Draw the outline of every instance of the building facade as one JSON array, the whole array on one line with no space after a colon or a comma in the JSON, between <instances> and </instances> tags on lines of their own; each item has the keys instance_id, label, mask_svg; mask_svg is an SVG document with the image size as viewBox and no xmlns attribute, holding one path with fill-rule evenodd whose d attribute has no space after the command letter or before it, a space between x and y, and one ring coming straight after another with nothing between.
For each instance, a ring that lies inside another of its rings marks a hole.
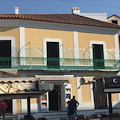
<instances>
[{"instance_id":1,"label":"building facade","mask_svg":"<svg viewBox=\"0 0 120 120\"><path fill-rule=\"evenodd\" d=\"M27 112L27 99L23 98L22 97L18 99L14 97L8 98L4 96L6 89L10 94L14 91L10 90L14 87L17 91L22 90L22 86L21 81L28 82L38 80L42 83L50 83L54 84L54 89L50 91L39 97L35 97L31 98L31 112L48 111L65 111L66 109L67 101L73 97L71 96L76 96L76 98L80 104L78 107L78 112L91 110L108 109L108 100L107 93L104 93L102 83L101 77L105 75L115 75L119 74L119 47L118 43L119 41L118 36L119 26L110 23L104 22L81 16L73 14L6 14L1 14L0 17L0 67L0 71L1 95L2 93L1 99L5 99L9 107L8 106L7 112L12 114L25 113ZM119 103L120 99L120 95L116 93L112 95L113 108L118 108L117 104ZM9 90L7 85L2 86L2 83L10 83L8 82L16 83L16 80L19 84L12 86Z\"/></svg>"}]
</instances>

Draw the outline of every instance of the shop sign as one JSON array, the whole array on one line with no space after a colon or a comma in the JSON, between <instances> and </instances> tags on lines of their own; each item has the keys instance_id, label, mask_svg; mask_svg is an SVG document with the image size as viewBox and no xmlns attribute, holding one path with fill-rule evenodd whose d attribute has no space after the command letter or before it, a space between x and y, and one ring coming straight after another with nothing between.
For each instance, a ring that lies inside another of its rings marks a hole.
<instances>
[{"instance_id":1,"label":"shop sign","mask_svg":"<svg viewBox=\"0 0 120 120\"><path fill-rule=\"evenodd\" d=\"M114 76L116 77L104 78L103 84L104 82L104 92L120 92L120 76Z\"/></svg>"}]
</instances>

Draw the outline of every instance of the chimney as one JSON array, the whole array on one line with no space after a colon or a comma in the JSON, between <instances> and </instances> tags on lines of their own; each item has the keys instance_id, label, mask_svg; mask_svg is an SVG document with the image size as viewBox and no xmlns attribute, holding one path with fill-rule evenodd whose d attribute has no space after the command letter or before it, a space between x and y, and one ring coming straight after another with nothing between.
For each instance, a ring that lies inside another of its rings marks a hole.
<instances>
[{"instance_id":1,"label":"chimney","mask_svg":"<svg viewBox=\"0 0 120 120\"><path fill-rule=\"evenodd\" d=\"M15 14L19 14L19 7L15 7Z\"/></svg>"},{"instance_id":2,"label":"chimney","mask_svg":"<svg viewBox=\"0 0 120 120\"><path fill-rule=\"evenodd\" d=\"M72 13L76 14L79 13L80 13L80 7L72 7Z\"/></svg>"}]
</instances>

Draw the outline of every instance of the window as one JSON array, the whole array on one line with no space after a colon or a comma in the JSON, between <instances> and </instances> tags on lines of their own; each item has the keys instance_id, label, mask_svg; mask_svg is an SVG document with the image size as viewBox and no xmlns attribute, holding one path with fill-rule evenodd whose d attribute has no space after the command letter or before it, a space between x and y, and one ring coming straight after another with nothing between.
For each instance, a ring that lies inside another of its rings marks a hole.
<instances>
[{"instance_id":1,"label":"window","mask_svg":"<svg viewBox=\"0 0 120 120\"><path fill-rule=\"evenodd\" d=\"M93 60L94 64L94 68L97 69L95 68L102 69L104 68L104 58L103 45L101 44L93 44L92 47L93 45L92 49L93 47L93 56L94 62Z\"/></svg>"},{"instance_id":2,"label":"window","mask_svg":"<svg viewBox=\"0 0 120 120\"><path fill-rule=\"evenodd\" d=\"M118 21L116 20L112 20L112 23L117 24L118 24Z\"/></svg>"}]
</instances>

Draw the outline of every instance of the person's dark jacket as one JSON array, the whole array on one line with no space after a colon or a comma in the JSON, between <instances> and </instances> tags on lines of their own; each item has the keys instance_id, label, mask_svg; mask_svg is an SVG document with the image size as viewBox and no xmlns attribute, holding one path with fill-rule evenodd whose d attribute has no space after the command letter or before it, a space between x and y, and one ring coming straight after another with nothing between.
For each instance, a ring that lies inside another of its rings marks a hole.
<instances>
[{"instance_id":1,"label":"person's dark jacket","mask_svg":"<svg viewBox=\"0 0 120 120\"><path fill-rule=\"evenodd\" d=\"M71 104L69 106L68 104L67 111L67 115L69 116L70 115L74 115L74 106L75 105Z\"/></svg>"},{"instance_id":2,"label":"person's dark jacket","mask_svg":"<svg viewBox=\"0 0 120 120\"><path fill-rule=\"evenodd\" d=\"M79 104L79 102L74 99L72 99L71 102L74 106L75 107L77 107Z\"/></svg>"}]
</instances>

